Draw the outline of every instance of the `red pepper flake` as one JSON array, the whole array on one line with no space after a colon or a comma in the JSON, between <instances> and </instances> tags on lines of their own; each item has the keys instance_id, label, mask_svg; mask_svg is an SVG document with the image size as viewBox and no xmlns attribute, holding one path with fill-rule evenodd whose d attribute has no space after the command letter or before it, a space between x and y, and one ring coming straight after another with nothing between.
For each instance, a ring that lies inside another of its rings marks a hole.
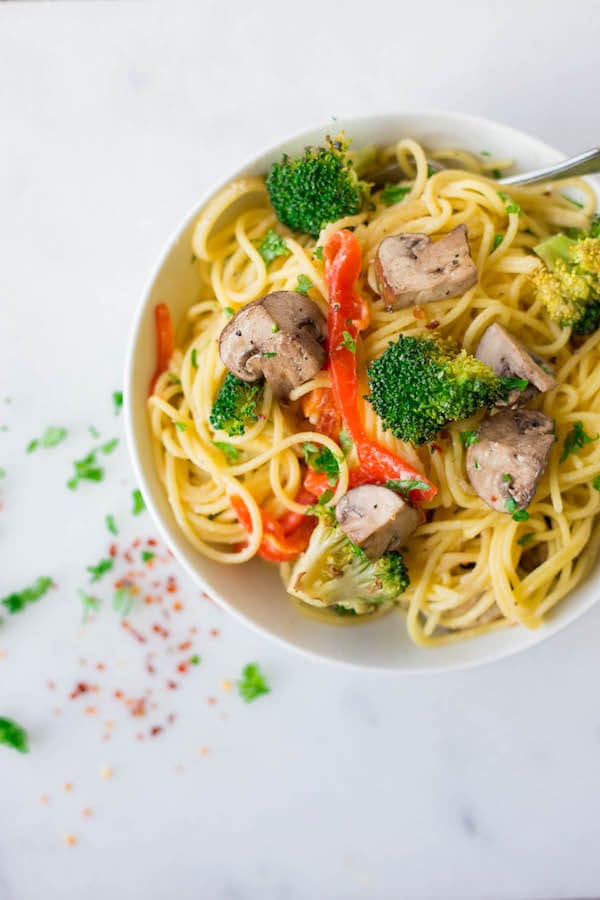
<instances>
[{"instance_id":1,"label":"red pepper flake","mask_svg":"<svg viewBox=\"0 0 600 900\"><path fill-rule=\"evenodd\" d=\"M434 441L431 445L432 451L436 451L441 453L443 452L441 446L435 442Z\"/></svg>"},{"instance_id":2,"label":"red pepper flake","mask_svg":"<svg viewBox=\"0 0 600 900\"><path fill-rule=\"evenodd\" d=\"M121 624L124 629L129 631L136 640L140 643L146 643L147 639L138 631L130 625L130 624L127 620L123 620Z\"/></svg>"},{"instance_id":3,"label":"red pepper flake","mask_svg":"<svg viewBox=\"0 0 600 900\"><path fill-rule=\"evenodd\" d=\"M146 671L150 674L155 674L156 670L154 666L150 663L146 663Z\"/></svg>"},{"instance_id":4,"label":"red pepper flake","mask_svg":"<svg viewBox=\"0 0 600 900\"><path fill-rule=\"evenodd\" d=\"M426 329L432 330L436 329L439 325L440 324L438 320L434 319L425 325Z\"/></svg>"},{"instance_id":5,"label":"red pepper flake","mask_svg":"<svg viewBox=\"0 0 600 900\"><path fill-rule=\"evenodd\" d=\"M160 623L155 623L152 627L153 632L159 635L164 639L168 638L170 634L168 630L163 627Z\"/></svg>"},{"instance_id":6,"label":"red pepper flake","mask_svg":"<svg viewBox=\"0 0 600 900\"><path fill-rule=\"evenodd\" d=\"M131 564L135 563L134 562L134 558L128 550L124 555L124 559Z\"/></svg>"},{"instance_id":7,"label":"red pepper flake","mask_svg":"<svg viewBox=\"0 0 600 900\"><path fill-rule=\"evenodd\" d=\"M168 690L176 690L178 687L178 683L175 681L170 679L166 681L166 685Z\"/></svg>"},{"instance_id":8,"label":"red pepper flake","mask_svg":"<svg viewBox=\"0 0 600 900\"><path fill-rule=\"evenodd\" d=\"M154 547L158 545L158 541L157 540L153 538L149 538L147 541L147 544Z\"/></svg>"},{"instance_id":9,"label":"red pepper flake","mask_svg":"<svg viewBox=\"0 0 600 900\"><path fill-rule=\"evenodd\" d=\"M213 628L209 630L212 637L218 637L220 633L219 629Z\"/></svg>"},{"instance_id":10,"label":"red pepper flake","mask_svg":"<svg viewBox=\"0 0 600 900\"><path fill-rule=\"evenodd\" d=\"M185 651L191 648L192 644L193 643L189 640L186 641L181 643L178 648L181 651Z\"/></svg>"},{"instance_id":11,"label":"red pepper flake","mask_svg":"<svg viewBox=\"0 0 600 900\"><path fill-rule=\"evenodd\" d=\"M150 736L154 737L162 733L164 729L163 728L162 726L153 726L150 730Z\"/></svg>"},{"instance_id":12,"label":"red pepper flake","mask_svg":"<svg viewBox=\"0 0 600 900\"><path fill-rule=\"evenodd\" d=\"M86 818L88 818L92 816L93 812L91 808L84 808L82 811L82 816Z\"/></svg>"},{"instance_id":13,"label":"red pepper flake","mask_svg":"<svg viewBox=\"0 0 600 900\"><path fill-rule=\"evenodd\" d=\"M182 662L178 664L177 669L179 672L183 673L187 672L188 668L188 662Z\"/></svg>"},{"instance_id":14,"label":"red pepper flake","mask_svg":"<svg viewBox=\"0 0 600 900\"><path fill-rule=\"evenodd\" d=\"M56 685L54 681L50 680L47 683L47 688L50 690L54 690L56 687Z\"/></svg>"},{"instance_id":15,"label":"red pepper flake","mask_svg":"<svg viewBox=\"0 0 600 900\"><path fill-rule=\"evenodd\" d=\"M173 610L176 611L182 611L183 607L182 603L178 600L176 600L173 604Z\"/></svg>"},{"instance_id":16,"label":"red pepper flake","mask_svg":"<svg viewBox=\"0 0 600 900\"><path fill-rule=\"evenodd\" d=\"M190 634L192 634L194 635L198 633L198 628L195 626L191 626L189 630Z\"/></svg>"},{"instance_id":17,"label":"red pepper flake","mask_svg":"<svg viewBox=\"0 0 600 900\"><path fill-rule=\"evenodd\" d=\"M167 717L167 721L171 724L175 723L176 717L174 713L170 713Z\"/></svg>"},{"instance_id":18,"label":"red pepper flake","mask_svg":"<svg viewBox=\"0 0 600 900\"><path fill-rule=\"evenodd\" d=\"M133 549L137 549L141 544L142 542L140 538L139 538L135 540L132 545Z\"/></svg>"},{"instance_id":19,"label":"red pepper flake","mask_svg":"<svg viewBox=\"0 0 600 900\"><path fill-rule=\"evenodd\" d=\"M91 685L85 682L79 682L71 693L70 696L71 699L75 699L80 696L89 692L96 691L98 690L97 686Z\"/></svg>"},{"instance_id":20,"label":"red pepper flake","mask_svg":"<svg viewBox=\"0 0 600 900\"><path fill-rule=\"evenodd\" d=\"M153 599L152 595L146 595L144 599L145 604L149 605L153 603Z\"/></svg>"},{"instance_id":21,"label":"red pepper flake","mask_svg":"<svg viewBox=\"0 0 600 900\"><path fill-rule=\"evenodd\" d=\"M120 690L115 690L114 693L114 697L117 699L122 699L124 695L122 691Z\"/></svg>"},{"instance_id":22,"label":"red pepper flake","mask_svg":"<svg viewBox=\"0 0 600 900\"><path fill-rule=\"evenodd\" d=\"M136 717L140 717L146 715L146 701L144 697L139 699L130 701L130 711L132 716Z\"/></svg>"},{"instance_id":23,"label":"red pepper flake","mask_svg":"<svg viewBox=\"0 0 600 900\"><path fill-rule=\"evenodd\" d=\"M425 318L425 311L422 307L417 305L418 306L414 306L413 311L413 317L416 319L421 319Z\"/></svg>"},{"instance_id":24,"label":"red pepper flake","mask_svg":"<svg viewBox=\"0 0 600 900\"><path fill-rule=\"evenodd\" d=\"M206 698L209 705L213 705L216 704L217 700L217 698L213 696L210 696Z\"/></svg>"},{"instance_id":25,"label":"red pepper flake","mask_svg":"<svg viewBox=\"0 0 600 900\"><path fill-rule=\"evenodd\" d=\"M118 552L118 548L116 544L112 544L109 548L109 553L110 557L114 558L117 556Z\"/></svg>"},{"instance_id":26,"label":"red pepper flake","mask_svg":"<svg viewBox=\"0 0 600 900\"><path fill-rule=\"evenodd\" d=\"M97 707L95 706L87 706L84 711L86 715L93 715L97 714Z\"/></svg>"},{"instance_id":27,"label":"red pepper flake","mask_svg":"<svg viewBox=\"0 0 600 900\"><path fill-rule=\"evenodd\" d=\"M106 667L104 663L100 662L99 661L96 665L96 669L99 671L104 671Z\"/></svg>"},{"instance_id":28,"label":"red pepper flake","mask_svg":"<svg viewBox=\"0 0 600 900\"><path fill-rule=\"evenodd\" d=\"M64 785L64 790L68 792L71 792L73 789L73 784L69 782L66 782Z\"/></svg>"},{"instance_id":29,"label":"red pepper flake","mask_svg":"<svg viewBox=\"0 0 600 900\"><path fill-rule=\"evenodd\" d=\"M177 590L177 584L176 580L173 576L169 576L166 587L167 592L171 593L175 593Z\"/></svg>"},{"instance_id":30,"label":"red pepper flake","mask_svg":"<svg viewBox=\"0 0 600 900\"><path fill-rule=\"evenodd\" d=\"M496 495L492 495L490 498L491 502L497 502L498 498Z\"/></svg>"}]
</instances>

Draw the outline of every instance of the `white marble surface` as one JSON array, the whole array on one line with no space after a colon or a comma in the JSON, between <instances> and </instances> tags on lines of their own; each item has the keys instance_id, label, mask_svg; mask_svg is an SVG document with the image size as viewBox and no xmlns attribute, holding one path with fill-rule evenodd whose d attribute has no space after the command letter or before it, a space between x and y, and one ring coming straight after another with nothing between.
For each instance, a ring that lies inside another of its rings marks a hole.
<instances>
[{"instance_id":1,"label":"white marble surface","mask_svg":"<svg viewBox=\"0 0 600 900\"><path fill-rule=\"evenodd\" d=\"M151 632L160 612L139 602L130 622L150 638L143 646L125 632L110 605L108 582L98 586L104 604L94 622L82 627L77 588L86 585L85 567L105 554L109 541L102 519L111 511L122 528L119 544L154 531L147 516L131 517L132 480L124 446L106 458L107 480L66 491L70 463L94 444L86 429L94 424L106 439L121 433L109 397L120 385L127 330L141 285L162 243L197 195L246 155L286 134L337 115L423 105L482 113L531 131L569 152L598 142L594 88L600 8L593 0L571 4L578 24L568 31L562 2L458 3L304 3L295 6L279 2L182 4L10 3L0 4L0 426L0 465L8 474L0 483L0 596L50 573L60 589L0 626L0 714L19 718L31 731L32 753L24 757L0 748L0 900L61 900L118 898L230 900L329 898L546 898L600 895L600 704L598 700L600 607L553 640L517 658L467 673L428 677L376 677L310 663L254 635L199 597L197 589L180 577L183 611L171 613L169 641ZM147 717L134 718L111 694L117 687L138 698L149 685L163 685L185 653L166 652L192 629L201 664L178 678L178 691L155 690ZM256 658L272 684L272 693L249 706L221 685ZM25 444L51 423L69 428L69 439L55 449L25 455ZM102 685L101 692L71 701L67 695L81 679ZM178 716L156 739L146 735L172 711ZM146 650L156 651L154 677L144 670ZM161 577L175 569L170 563L156 567Z\"/></svg>"}]
</instances>

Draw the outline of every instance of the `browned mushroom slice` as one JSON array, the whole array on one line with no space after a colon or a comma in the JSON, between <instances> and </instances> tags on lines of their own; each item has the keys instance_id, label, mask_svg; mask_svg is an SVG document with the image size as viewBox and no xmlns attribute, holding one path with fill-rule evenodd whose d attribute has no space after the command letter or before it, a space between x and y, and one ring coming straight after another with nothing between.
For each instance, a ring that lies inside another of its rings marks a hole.
<instances>
[{"instance_id":1,"label":"browned mushroom slice","mask_svg":"<svg viewBox=\"0 0 600 900\"><path fill-rule=\"evenodd\" d=\"M525 390L516 389L511 391L506 400L498 404L511 406L517 403L525 403L538 393L550 390L556 386L556 380L550 367L539 357L531 352L513 335L497 322L486 328L475 353L476 358L489 365L499 377L517 377L525 380L529 383Z\"/></svg>"},{"instance_id":2,"label":"browned mushroom slice","mask_svg":"<svg viewBox=\"0 0 600 900\"><path fill-rule=\"evenodd\" d=\"M550 450L554 440L554 421L541 412L527 409L507 409L495 415L486 417L477 433L477 441L470 446L467 452L467 472L471 484L483 501L494 510L505 512L513 512L527 507L533 498L539 480L545 468Z\"/></svg>"},{"instance_id":3,"label":"browned mushroom slice","mask_svg":"<svg viewBox=\"0 0 600 900\"><path fill-rule=\"evenodd\" d=\"M326 353L320 341L327 336L326 321L318 306L305 295L291 291L279 291L270 294L245 306L236 314L222 331L219 342L220 357L229 371L244 381L254 382L264 375L277 399L287 399L292 389L308 381L324 366Z\"/></svg>"},{"instance_id":4,"label":"browned mushroom slice","mask_svg":"<svg viewBox=\"0 0 600 900\"><path fill-rule=\"evenodd\" d=\"M370 559L377 559L390 550L397 550L419 524L419 512L407 503L394 491L379 485L364 485L349 490L338 503L335 509L336 517L340 527L351 540L360 547Z\"/></svg>"},{"instance_id":5,"label":"browned mushroom slice","mask_svg":"<svg viewBox=\"0 0 600 900\"><path fill-rule=\"evenodd\" d=\"M375 260L375 270L378 287L387 309L397 309L413 304L420 304L459 296L476 283L478 278L477 270L470 254L466 226L462 224L456 227L446 236L435 242L423 234L402 234L386 237L379 245Z\"/></svg>"}]
</instances>

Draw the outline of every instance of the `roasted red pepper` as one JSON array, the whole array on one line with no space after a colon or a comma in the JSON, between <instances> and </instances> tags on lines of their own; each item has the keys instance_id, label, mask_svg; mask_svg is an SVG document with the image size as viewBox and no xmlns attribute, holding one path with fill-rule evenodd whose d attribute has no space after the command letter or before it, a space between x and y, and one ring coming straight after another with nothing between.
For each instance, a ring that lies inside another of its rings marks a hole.
<instances>
[{"instance_id":1,"label":"roasted red pepper","mask_svg":"<svg viewBox=\"0 0 600 900\"><path fill-rule=\"evenodd\" d=\"M313 517L298 513L286 512L279 520L266 510L260 509L263 525L263 537L257 553L264 559L275 562L285 562L293 560L306 549L316 521ZM252 533L252 524L248 509L241 497L235 495L230 498L232 507L238 519L247 532ZM305 501L299 497L309 497L308 493L301 490L296 498L300 503ZM310 504L314 499L314 495L310 494Z\"/></svg>"},{"instance_id":2,"label":"roasted red pepper","mask_svg":"<svg viewBox=\"0 0 600 900\"><path fill-rule=\"evenodd\" d=\"M325 274L329 295L328 330L329 352L329 371L333 395L345 427L353 441L360 464L360 471L353 477L361 481L352 483L384 483L388 480L419 480L429 485L427 489L414 489L409 494L412 503L433 499L438 489L409 463L368 437L360 414L358 378L355 353L357 337L369 324L368 306L354 288L361 269L361 247L351 231L343 230L333 233L323 248L326 265Z\"/></svg>"},{"instance_id":3,"label":"roasted red pepper","mask_svg":"<svg viewBox=\"0 0 600 900\"><path fill-rule=\"evenodd\" d=\"M157 345L157 363L155 373L152 380L149 393L153 392L156 382L161 374L167 369L175 348L174 331L173 325L169 309L166 304L162 303L155 306L155 321Z\"/></svg>"}]
</instances>

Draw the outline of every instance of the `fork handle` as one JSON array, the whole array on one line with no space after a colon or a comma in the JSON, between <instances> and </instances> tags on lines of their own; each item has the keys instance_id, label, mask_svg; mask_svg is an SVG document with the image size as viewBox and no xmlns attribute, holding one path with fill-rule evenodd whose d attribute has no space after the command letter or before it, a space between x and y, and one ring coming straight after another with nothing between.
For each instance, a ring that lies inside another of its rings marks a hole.
<instances>
[{"instance_id":1,"label":"fork handle","mask_svg":"<svg viewBox=\"0 0 600 900\"><path fill-rule=\"evenodd\" d=\"M600 148L595 148L555 164L529 172L501 178L498 184L511 185L528 184L543 181L571 177L589 175L600 172Z\"/></svg>"}]
</instances>

